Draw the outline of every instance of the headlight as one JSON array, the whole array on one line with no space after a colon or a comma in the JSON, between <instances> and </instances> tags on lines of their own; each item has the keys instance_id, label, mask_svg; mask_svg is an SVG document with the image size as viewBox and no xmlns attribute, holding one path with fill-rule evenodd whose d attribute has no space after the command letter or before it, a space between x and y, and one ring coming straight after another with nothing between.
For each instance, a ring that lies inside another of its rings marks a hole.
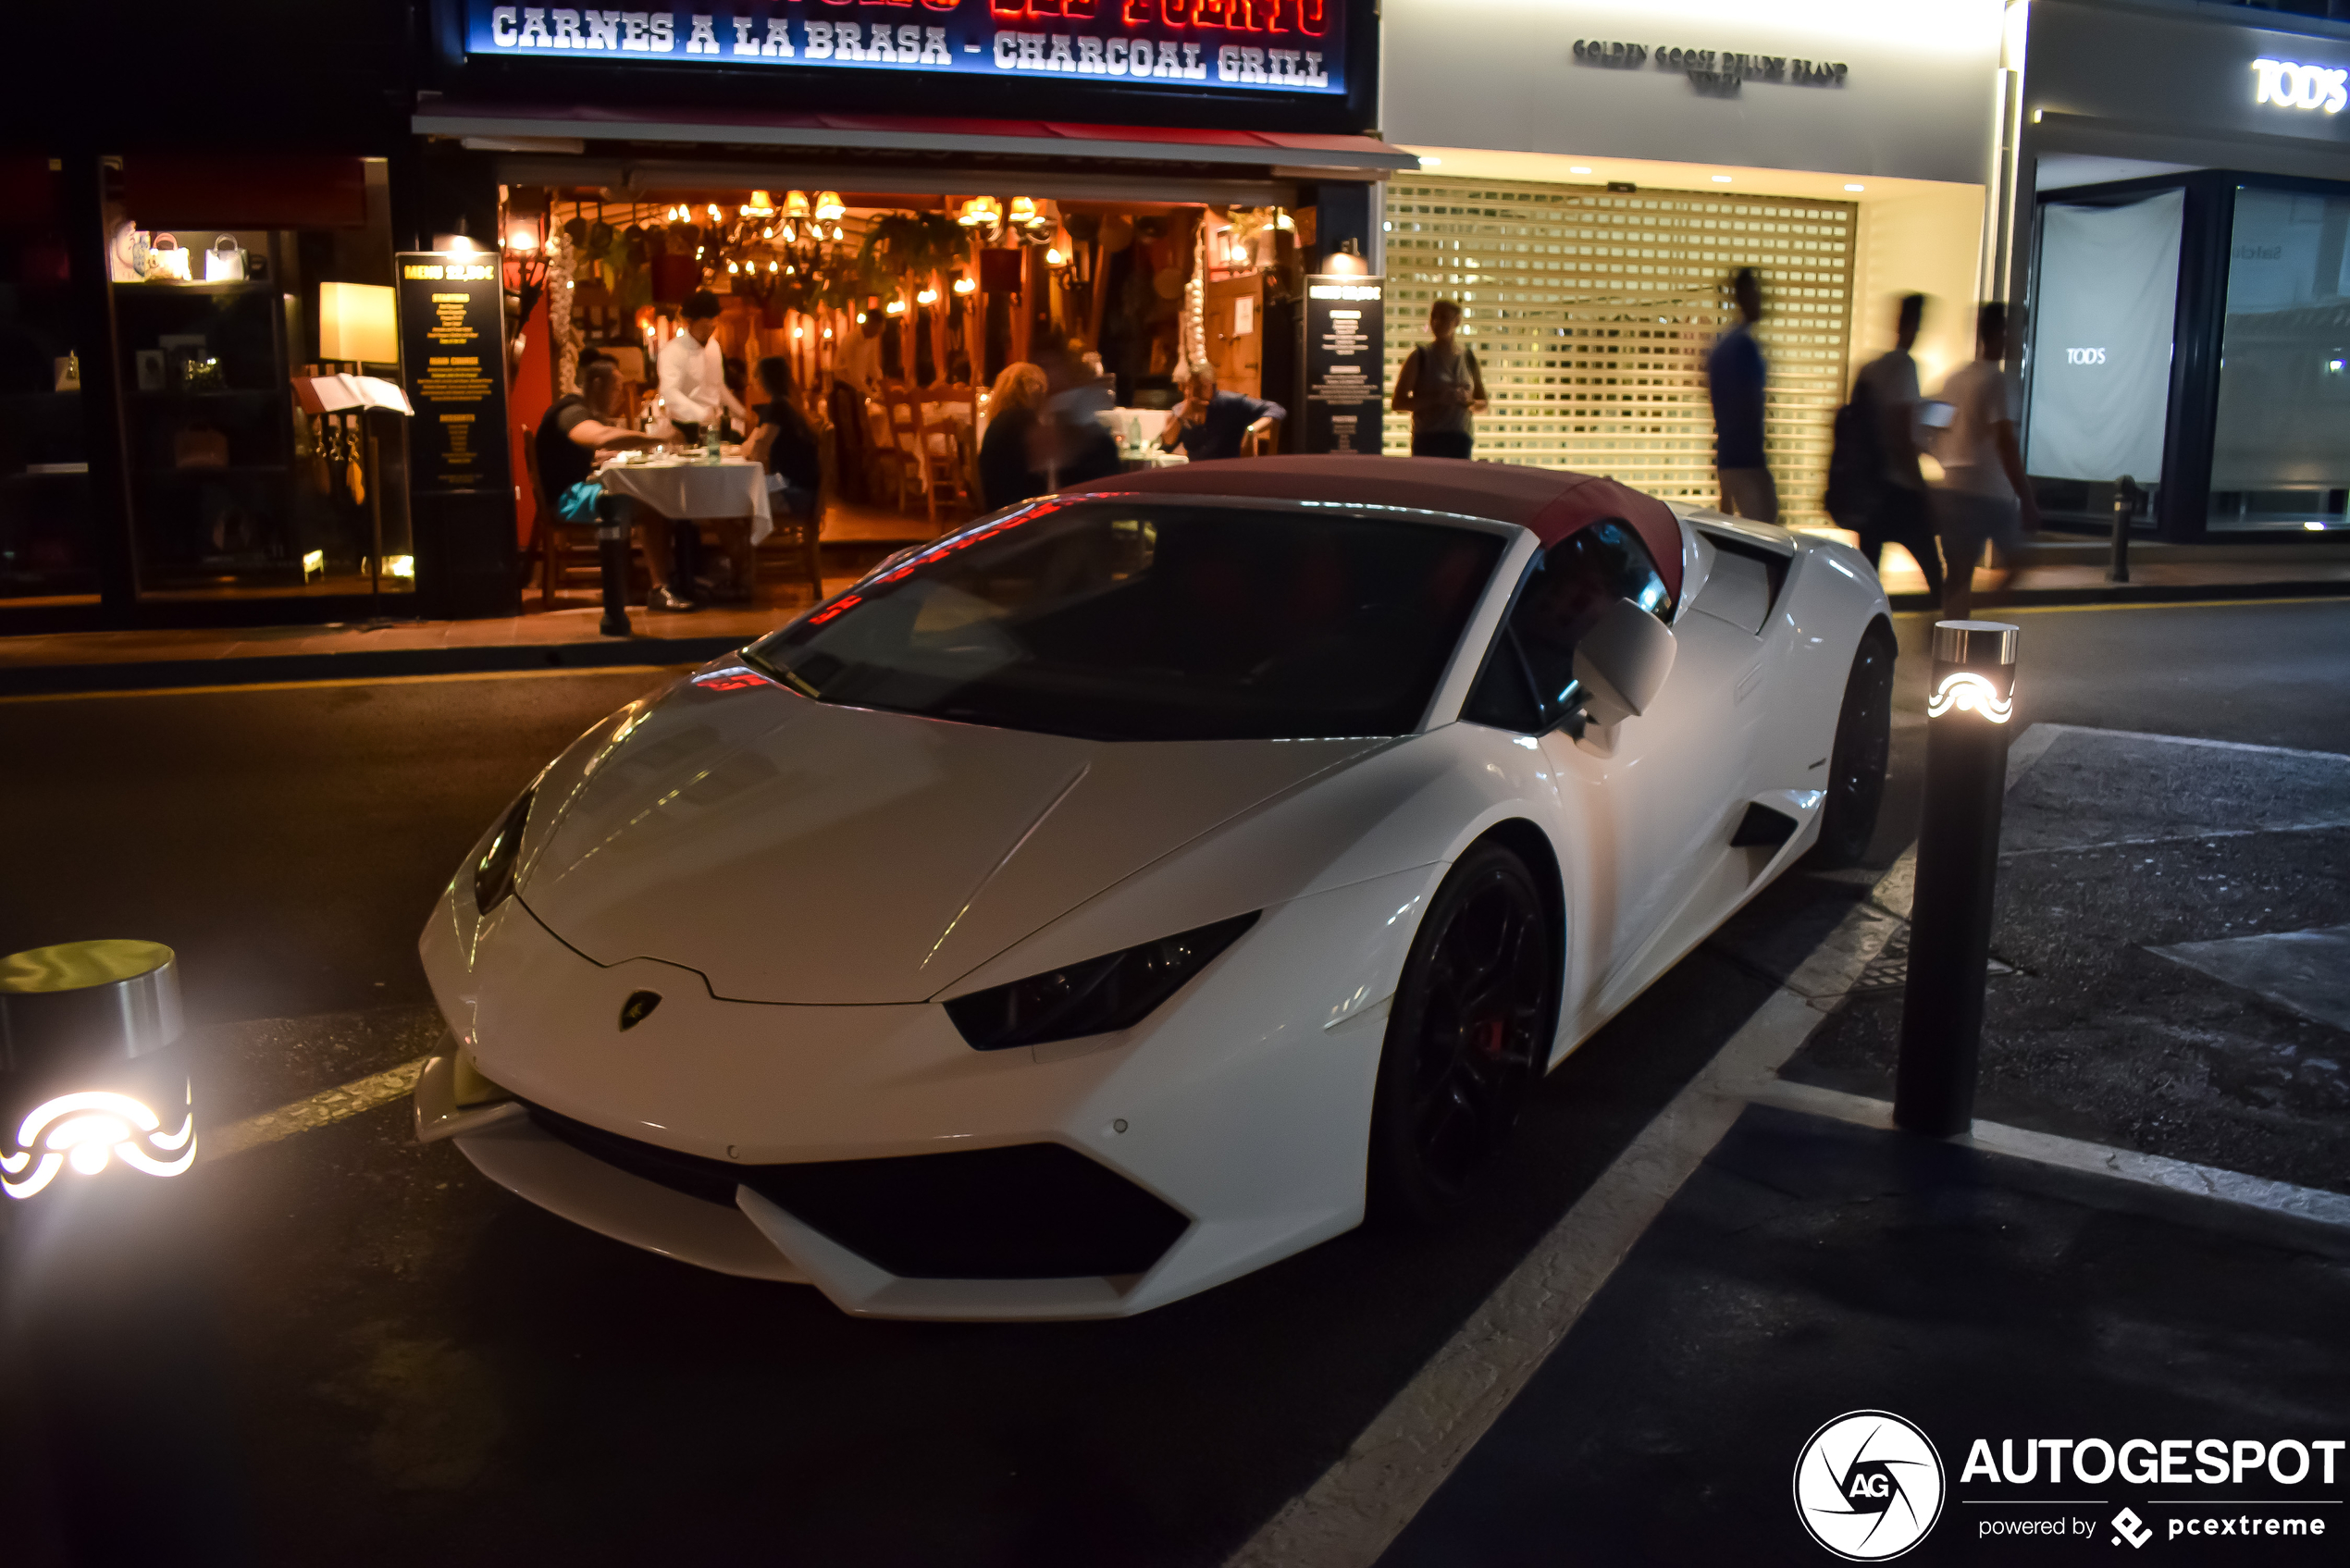
<instances>
[{"instance_id":1,"label":"headlight","mask_svg":"<svg viewBox=\"0 0 2350 1568\"><path fill-rule=\"evenodd\" d=\"M1257 920L1259 913L1251 913L947 1001L945 1008L963 1037L976 1050L1000 1050L1114 1031L1139 1023Z\"/></svg>"},{"instance_id":2,"label":"headlight","mask_svg":"<svg viewBox=\"0 0 2350 1568\"><path fill-rule=\"evenodd\" d=\"M514 872L526 824L536 790L527 788L509 808L474 870L474 888L477 910L485 916L514 892Z\"/></svg>"}]
</instances>

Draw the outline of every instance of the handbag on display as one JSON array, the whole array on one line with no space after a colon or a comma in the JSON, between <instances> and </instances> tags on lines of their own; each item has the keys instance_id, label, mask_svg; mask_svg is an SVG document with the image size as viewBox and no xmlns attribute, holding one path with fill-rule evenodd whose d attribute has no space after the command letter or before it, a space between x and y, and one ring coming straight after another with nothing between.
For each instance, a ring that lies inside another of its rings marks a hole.
<instances>
[{"instance_id":1,"label":"handbag on display","mask_svg":"<svg viewBox=\"0 0 2350 1568\"><path fill-rule=\"evenodd\" d=\"M173 434L174 466L180 469L202 468L225 468L229 462L229 446L226 435L218 430L200 426L181 429Z\"/></svg>"},{"instance_id":2,"label":"handbag on display","mask_svg":"<svg viewBox=\"0 0 2350 1568\"><path fill-rule=\"evenodd\" d=\"M154 235L142 262L143 272L146 279L160 281L188 281L192 279L191 254L179 242L175 235L166 232Z\"/></svg>"},{"instance_id":3,"label":"handbag on display","mask_svg":"<svg viewBox=\"0 0 2350 1568\"><path fill-rule=\"evenodd\" d=\"M204 253L204 282L242 281L247 278L246 253L231 234L219 234Z\"/></svg>"}]
</instances>

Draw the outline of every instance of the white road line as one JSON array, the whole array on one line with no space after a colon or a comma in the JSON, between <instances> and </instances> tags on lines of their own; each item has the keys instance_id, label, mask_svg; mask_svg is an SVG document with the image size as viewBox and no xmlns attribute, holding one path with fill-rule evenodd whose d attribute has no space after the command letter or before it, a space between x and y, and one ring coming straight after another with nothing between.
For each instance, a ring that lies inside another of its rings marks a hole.
<instances>
[{"instance_id":1,"label":"white road line","mask_svg":"<svg viewBox=\"0 0 2350 1568\"><path fill-rule=\"evenodd\" d=\"M1671 1197L1873 959L1898 925L1878 909L1858 905L1785 986L1774 993L1689 1084L1652 1120L1464 1325L1309 1489L1292 1500L1231 1559L1231 1568L1352 1568L1371 1563L1413 1517L1529 1379Z\"/></svg>"},{"instance_id":2,"label":"white road line","mask_svg":"<svg viewBox=\"0 0 2350 1568\"><path fill-rule=\"evenodd\" d=\"M216 1131L199 1134L199 1153L206 1161L215 1160L346 1119L411 1093L426 1057L419 1056L395 1067L319 1093L267 1113L230 1124Z\"/></svg>"},{"instance_id":3,"label":"white road line","mask_svg":"<svg viewBox=\"0 0 2350 1568\"><path fill-rule=\"evenodd\" d=\"M2157 1155L1976 1119L1971 1135L1949 1142L2044 1164L2119 1179L2350 1228L2350 1195L2285 1183ZM1891 1129L1892 1105L1886 1101L1778 1079L1754 1096L1758 1102L1871 1128Z\"/></svg>"},{"instance_id":4,"label":"white road line","mask_svg":"<svg viewBox=\"0 0 2350 1568\"><path fill-rule=\"evenodd\" d=\"M2010 756L2024 747L2032 731L2047 731L2047 738L2037 744L2040 750L2066 734L2078 734L2104 738L2146 742L2207 748L2264 753L2324 761L2350 761L2350 756L2336 752L2294 748L2150 733L2043 722L2032 726L2011 749Z\"/></svg>"}]
</instances>

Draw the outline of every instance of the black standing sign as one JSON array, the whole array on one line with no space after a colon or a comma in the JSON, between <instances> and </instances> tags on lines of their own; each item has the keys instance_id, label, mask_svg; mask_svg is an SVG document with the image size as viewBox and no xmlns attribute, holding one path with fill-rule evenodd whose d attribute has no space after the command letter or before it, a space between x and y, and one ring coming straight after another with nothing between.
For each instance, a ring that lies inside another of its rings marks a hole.
<instances>
[{"instance_id":1,"label":"black standing sign","mask_svg":"<svg viewBox=\"0 0 2350 1568\"><path fill-rule=\"evenodd\" d=\"M1306 419L1302 451L1310 453L1380 454L1383 445L1384 406L1384 279L1376 277L1315 275L1306 278L1305 350Z\"/></svg>"},{"instance_id":2,"label":"black standing sign","mask_svg":"<svg viewBox=\"0 0 2350 1568\"><path fill-rule=\"evenodd\" d=\"M404 253L398 255L400 325L404 377L414 415L411 427L411 494L490 493L512 495L506 419L502 296L499 258L478 253Z\"/></svg>"}]
</instances>

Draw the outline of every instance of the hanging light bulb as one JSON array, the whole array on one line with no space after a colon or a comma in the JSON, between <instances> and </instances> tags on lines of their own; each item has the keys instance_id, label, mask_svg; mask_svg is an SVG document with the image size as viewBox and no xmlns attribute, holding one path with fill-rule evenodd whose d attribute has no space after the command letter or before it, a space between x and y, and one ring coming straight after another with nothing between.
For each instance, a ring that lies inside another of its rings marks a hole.
<instances>
[{"instance_id":1,"label":"hanging light bulb","mask_svg":"<svg viewBox=\"0 0 2350 1568\"><path fill-rule=\"evenodd\" d=\"M730 275L736 275L740 271L737 265L734 260L729 260L727 264L727 268Z\"/></svg>"},{"instance_id":2,"label":"hanging light bulb","mask_svg":"<svg viewBox=\"0 0 2350 1568\"><path fill-rule=\"evenodd\" d=\"M1048 247L1045 253L1045 259L1049 266L1058 267L1066 264L1067 259L1058 248Z\"/></svg>"},{"instance_id":3,"label":"hanging light bulb","mask_svg":"<svg viewBox=\"0 0 2350 1568\"><path fill-rule=\"evenodd\" d=\"M772 240L774 235L774 228L771 225L763 228L761 233L761 239Z\"/></svg>"},{"instance_id":4,"label":"hanging light bulb","mask_svg":"<svg viewBox=\"0 0 2350 1568\"><path fill-rule=\"evenodd\" d=\"M835 335L833 327L828 327L823 329L822 336L824 340L831 340ZM860 314L860 320L864 319Z\"/></svg>"},{"instance_id":5,"label":"hanging light bulb","mask_svg":"<svg viewBox=\"0 0 2350 1568\"><path fill-rule=\"evenodd\" d=\"M991 227L1002 223L1003 208L995 197L984 195L971 198L965 202L957 221L966 227Z\"/></svg>"},{"instance_id":6,"label":"hanging light bulb","mask_svg":"<svg viewBox=\"0 0 2350 1568\"><path fill-rule=\"evenodd\" d=\"M951 287L953 292L959 296L966 296L975 291L977 288L976 282L965 277L959 269L954 273Z\"/></svg>"},{"instance_id":7,"label":"hanging light bulb","mask_svg":"<svg viewBox=\"0 0 2350 1568\"><path fill-rule=\"evenodd\" d=\"M769 192L762 190L754 190L748 202L740 208L741 216L764 217L773 215L774 207Z\"/></svg>"},{"instance_id":8,"label":"hanging light bulb","mask_svg":"<svg viewBox=\"0 0 2350 1568\"><path fill-rule=\"evenodd\" d=\"M711 222L715 224L723 221L723 214L716 204L709 204L707 207Z\"/></svg>"},{"instance_id":9,"label":"hanging light bulb","mask_svg":"<svg viewBox=\"0 0 2350 1568\"><path fill-rule=\"evenodd\" d=\"M777 271L780 264L771 259L769 265L770 272L773 273Z\"/></svg>"},{"instance_id":10,"label":"hanging light bulb","mask_svg":"<svg viewBox=\"0 0 2350 1568\"><path fill-rule=\"evenodd\" d=\"M834 222L844 216L846 210L842 198L837 191L823 191L816 197L813 216L822 222Z\"/></svg>"},{"instance_id":11,"label":"hanging light bulb","mask_svg":"<svg viewBox=\"0 0 2350 1568\"><path fill-rule=\"evenodd\" d=\"M1016 196L1011 203L1008 214L1008 222L1015 227L1026 228L1034 225L1039 219L1034 199L1027 196Z\"/></svg>"},{"instance_id":12,"label":"hanging light bulb","mask_svg":"<svg viewBox=\"0 0 2350 1568\"><path fill-rule=\"evenodd\" d=\"M786 265L784 269L785 276L791 276L796 275L797 271L796 265Z\"/></svg>"},{"instance_id":13,"label":"hanging light bulb","mask_svg":"<svg viewBox=\"0 0 2350 1568\"><path fill-rule=\"evenodd\" d=\"M786 244L796 242L797 235L794 226L788 222L785 222L781 227L782 238Z\"/></svg>"},{"instance_id":14,"label":"hanging light bulb","mask_svg":"<svg viewBox=\"0 0 2350 1568\"><path fill-rule=\"evenodd\" d=\"M797 339L804 338L804 327L796 326L793 329L793 337Z\"/></svg>"},{"instance_id":15,"label":"hanging light bulb","mask_svg":"<svg viewBox=\"0 0 2350 1568\"><path fill-rule=\"evenodd\" d=\"M926 287L920 290L916 297L918 303L926 306L934 303L938 297L935 290Z\"/></svg>"},{"instance_id":16,"label":"hanging light bulb","mask_svg":"<svg viewBox=\"0 0 2350 1568\"><path fill-rule=\"evenodd\" d=\"M894 315L902 315L906 307L902 300L893 299L884 304L884 314Z\"/></svg>"},{"instance_id":17,"label":"hanging light bulb","mask_svg":"<svg viewBox=\"0 0 2350 1568\"><path fill-rule=\"evenodd\" d=\"M868 314L862 310L857 313L856 319L859 325L862 325L867 323L868 319Z\"/></svg>"},{"instance_id":18,"label":"hanging light bulb","mask_svg":"<svg viewBox=\"0 0 2350 1568\"><path fill-rule=\"evenodd\" d=\"M842 241L845 236L843 227L836 223L833 228L831 237L835 241Z\"/></svg>"},{"instance_id":19,"label":"hanging light bulb","mask_svg":"<svg viewBox=\"0 0 2350 1568\"><path fill-rule=\"evenodd\" d=\"M787 219L806 220L810 215L809 199L805 192L798 191L787 191L782 214Z\"/></svg>"}]
</instances>

